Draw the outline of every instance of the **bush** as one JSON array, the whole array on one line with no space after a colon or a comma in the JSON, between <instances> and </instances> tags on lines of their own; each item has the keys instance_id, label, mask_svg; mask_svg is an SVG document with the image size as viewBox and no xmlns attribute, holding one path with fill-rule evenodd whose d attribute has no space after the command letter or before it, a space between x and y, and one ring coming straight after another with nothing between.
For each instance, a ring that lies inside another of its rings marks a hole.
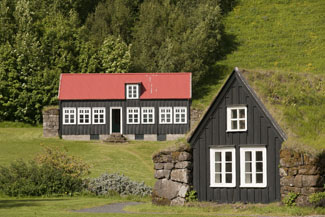
<instances>
[{"instance_id":1,"label":"bush","mask_svg":"<svg viewBox=\"0 0 325 217\"><path fill-rule=\"evenodd\" d=\"M9 196L36 196L56 194L71 194L82 190L83 185L81 176L88 172L88 166L80 160L77 160L73 157L69 156L64 152L57 150L46 148L46 153L41 155L36 159L27 163L21 160L11 163L9 167L0 166L0 191Z\"/></svg>"},{"instance_id":2,"label":"bush","mask_svg":"<svg viewBox=\"0 0 325 217\"><path fill-rule=\"evenodd\" d=\"M321 207L325 207L325 192L316 192L318 193L314 193L309 196L309 202L316 207L321 206Z\"/></svg>"},{"instance_id":3,"label":"bush","mask_svg":"<svg viewBox=\"0 0 325 217\"><path fill-rule=\"evenodd\" d=\"M139 182L132 181L130 178L123 175L118 174L114 173L115 174L109 174L105 173L98 177L89 181L87 188L89 191L97 195L108 195L116 193L120 195L127 195L146 196L151 195L152 191L151 187L146 186L143 182L139 183Z\"/></svg>"},{"instance_id":4,"label":"bush","mask_svg":"<svg viewBox=\"0 0 325 217\"><path fill-rule=\"evenodd\" d=\"M291 192L289 192L287 196L283 198L282 202L287 206L294 206L296 205L295 200L297 199L298 195L298 194Z\"/></svg>"}]
</instances>

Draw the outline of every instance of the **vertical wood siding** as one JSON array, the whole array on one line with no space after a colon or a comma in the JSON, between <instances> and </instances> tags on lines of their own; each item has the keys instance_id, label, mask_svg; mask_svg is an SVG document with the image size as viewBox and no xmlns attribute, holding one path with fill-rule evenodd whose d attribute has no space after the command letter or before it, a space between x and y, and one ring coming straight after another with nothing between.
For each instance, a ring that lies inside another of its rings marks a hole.
<instances>
[{"instance_id":1,"label":"vertical wood siding","mask_svg":"<svg viewBox=\"0 0 325 217\"><path fill-rule=\"evenodd\" d=\"M207 114L209 114L201 121L205 121L197 135L192 142L194 163L193 172L193 182L194 188L198 193L198 197L200 201L212 201L232 203L235 202L264 203L280 200L280 194L279 159L279 152L283 139L274 127L245 85L234 73L222 90ZM243 188L239 187L240 183L240 146L248 144L255 145L264 145L267 149L267 188ZM236 151L236 187L232 188L215 188L210 187L210 170L209 151L211 145L232 145ZM239 105L237 104L247 105L247 132L226 132L226 110L228 105Z\"/></svg>"},{"instance_id":2,"label":"vertical wood siding","mask_svg":"<svg viewBox=\"0 0 325 217\"><path fill-rule=\"evenodd\" d=\"M123 100L125 101L117 100L86 100L70 101L61 101L60 104L60 135L79 135L102 134L110 134L110 107L122 107L122 112L123 134L183 134L187 133L190 127L190 100ZM62 125L62 107L76 107L74 108L82 107L106 107L106 124L74 125ZM183 106L187 107L188 114L187 115L187 124L159 124L159 107L176 107L179 106ZM141 107L155 107L155 124L127 124L126 117L126 107L140 107L140 115L141 113Z\"/></svg>"}]
</instances>

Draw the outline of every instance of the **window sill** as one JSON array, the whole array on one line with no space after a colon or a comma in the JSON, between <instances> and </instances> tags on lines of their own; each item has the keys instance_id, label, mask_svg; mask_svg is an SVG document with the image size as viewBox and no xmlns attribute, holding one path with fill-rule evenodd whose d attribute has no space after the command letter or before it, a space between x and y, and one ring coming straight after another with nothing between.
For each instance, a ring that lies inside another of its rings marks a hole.
<instances>
[{"instance_id":1,"label":"window sill","mask_svg":"<svg viewBox=\"0 0 325 217\"><path fill-rule=\"evenodd\" d=\"M227 133L238 132L247 132L247 129L243 130L226 130Z\"/></svg>"},{"instance_id":2,"label":"window sill","mask_svg":"<svg viewBox=\"0 0 325 217\"><path fill-rule=\"evenodd\" d=\"M234 188L237 186L234 184L230 185L211 185L208 187L215 188Z\"/></svg>"},{"instance_id":3,"label":"window sill","mask_svg":"<svg viewBox=\"0 0 325 217\"><path fill-rule=\"evenodd\" d=\"M238 187L243 188L265 188L268 186L265 184L261 185L241 185Z\"/></svg>"}]
</instances>

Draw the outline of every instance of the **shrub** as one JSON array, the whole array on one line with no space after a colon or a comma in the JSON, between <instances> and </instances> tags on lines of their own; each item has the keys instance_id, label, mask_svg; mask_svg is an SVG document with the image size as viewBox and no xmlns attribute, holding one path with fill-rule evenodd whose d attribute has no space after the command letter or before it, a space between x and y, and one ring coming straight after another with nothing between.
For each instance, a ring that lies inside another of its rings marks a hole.
<instances>
[{"instance_id":1,"label":"shrub","mask_svg":"<svg viewBox=\"0 0 325 217\"><path fill-rule=\"evenodd\" d=\"M118 174L114 173L115 174L109 174L105 173L98 177L89 181L87 188L89 191L97 195L108 195L112 194L117 193L121 195L127 195L146 196L151 195L152 191L152 189L144 184L144 182L139 183L139 182L132 181L130 178L123 175Z\"/></svg>"},{"instance_id":2,"label":"shrub","mask_svg":"<svg viewBox=\"0 0 325 217\"><path fill-rule=\"evenodd\" d=\"M197 192L196 191L192 189L191 191L187 192L186 197L186 201L191 202L197 201L198 200L197 196Z\"/></svg>"},{"instance_id":3,"label":"shrub","mask_svg":"<svg viewBox=\"0 0 325 217\"><path fill-rule=\"evenodd\" d=\"M294 206L296 205L295 200L296 200L298 196L299 195L293 192L289 192L287 196L283 198L282 202L287 206Z\"/></svg>"},{"instance_id":4,"label":"shrub","mask_svg":"<svg viewBox=\"0 0 325 217\"><path fill-rule=\"evenodd\" d=\"M309 196L309 202L313 205L317 207L318 206L325 207L325 192L316 192L318 193L314 193Z\"/></svg>"}]
</instances>

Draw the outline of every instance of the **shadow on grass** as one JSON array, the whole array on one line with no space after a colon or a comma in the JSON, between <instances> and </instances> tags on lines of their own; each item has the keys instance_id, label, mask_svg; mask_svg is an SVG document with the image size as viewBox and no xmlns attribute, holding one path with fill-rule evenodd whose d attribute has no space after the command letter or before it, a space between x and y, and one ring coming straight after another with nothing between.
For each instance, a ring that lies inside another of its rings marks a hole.
<instances>
[{"instance_id":1,"label":"shadow on grass","mask_svg":"<svg viewBox=\"0 0 325 217\"><path fill-rule=\"evenodd\" d=\"M53 201L53 202L65 200L66 199L44 199L26 200L22 199L20 200L0 200L0 209L7 209L28 206L39 206L39 203L42 202L49 202Z\"/></svg>"}]
</instances>

